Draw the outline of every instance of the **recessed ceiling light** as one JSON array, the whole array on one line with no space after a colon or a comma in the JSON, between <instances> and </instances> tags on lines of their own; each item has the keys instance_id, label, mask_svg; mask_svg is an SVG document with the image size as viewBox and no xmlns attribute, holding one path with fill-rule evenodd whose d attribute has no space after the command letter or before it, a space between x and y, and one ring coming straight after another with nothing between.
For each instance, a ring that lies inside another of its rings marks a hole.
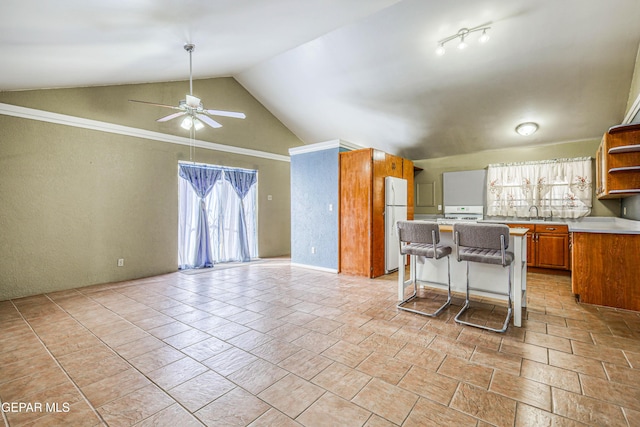
<instances>
[{"instance_id":1,"label":"recessed ceiling light","mask_svg":"<svg viewBox=\"0 0 640 427\"><path fill-rule=\"evenodd\" d=\"M515 130L519 134L524 136L528 136L533 134L537 131L539 126L536 123L532 122L526 122L518 125Z\"/></svg>"}]
</instances>

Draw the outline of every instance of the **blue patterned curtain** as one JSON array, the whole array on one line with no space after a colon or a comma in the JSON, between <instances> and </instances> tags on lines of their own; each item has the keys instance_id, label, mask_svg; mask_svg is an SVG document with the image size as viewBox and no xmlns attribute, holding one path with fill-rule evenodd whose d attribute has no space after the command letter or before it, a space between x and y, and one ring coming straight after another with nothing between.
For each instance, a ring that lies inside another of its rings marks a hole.
<instances>
[{"instance_id":1,"label":"blue patterned curtain","mask_svg":"<svg viewBox=\"0 0 640 427\"><path fill-rule=\"evenodd\" d=\"M256 171L232 170L225 170L225 178L232 186L240 199L239 222L238 235L242 260L244 262L250 261L250 254L244 208L243 200L251 188L255 183L257 179Z\"/></svg>"},{"instance_id":2,"label":"blue patterned curtain","mask_svg":"<svg viewBox=\"0 0 640 427\"><path fill-rule=\"evenodd\" d=\"M204 200L211 191L216 182L220 179L222 173L222 169L197 165L179 164L180 169L179 173L180 177L188 181L200 200L199 218L197 228L197 242L195 263L192 267L196 268L213 267L213 261L211 251L211 244L209 236L206 205Z\"/></svg>"}]
</instances>

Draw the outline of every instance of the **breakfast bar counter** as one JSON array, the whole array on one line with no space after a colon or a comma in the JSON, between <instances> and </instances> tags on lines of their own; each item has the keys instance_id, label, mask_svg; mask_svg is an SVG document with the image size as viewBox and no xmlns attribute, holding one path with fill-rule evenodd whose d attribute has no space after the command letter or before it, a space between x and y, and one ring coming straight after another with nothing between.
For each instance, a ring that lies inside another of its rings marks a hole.
<instances>
[{"instance_id":1,"label":"breakfast bar counter","mask_svg":"<svg viewBox=\"0 0 640 427\"><path fill-rule=\"evenodd\" d=\"M511 228L508 250L514 253L512 285L513 313L513 323L517 328L522 326L522 307L526 306L527 245L526 236L528 229L523 228ZM469 270L470 279L472 286L494 292L505 292L508 277L509 269L493 265L471 263ZM453 237L453 225L439 225L441 244L448 245L453 248L453 252L450 256L451 278L451 291L464 295L466 291L466 262L457 262ZM436 261L417 256L417 262L410 265L412 275L415 267L419 286L424 285L419 281L428 281L447 282L447 262L443 259ZM398 275L398 298L401 302L405 297L405 288L412 285L411 280L406 280L404 268L400 268ZM495 294L481 291L471 291L473 302L473 295L491 298L498 298ZM425 282L424 286L446 290L445 286Z\"/></svg>"}]
</instances>

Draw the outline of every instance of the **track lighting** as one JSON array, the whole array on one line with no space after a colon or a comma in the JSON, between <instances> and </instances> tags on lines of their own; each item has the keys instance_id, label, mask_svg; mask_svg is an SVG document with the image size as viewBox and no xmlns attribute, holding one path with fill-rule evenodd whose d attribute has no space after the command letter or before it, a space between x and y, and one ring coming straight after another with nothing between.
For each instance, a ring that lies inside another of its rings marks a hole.
<instances>
[{"instance_id":1,"label":"track lighting","mask_svg":"<svg viewBox=\"0 0 640 427\"><path fill-rule=\"evenodd\" d=\"M436 54L440 56L444 55L445 51L444 45L449 42L456 39L460 39L459 43L457 46L459 50L464 50L468 46L467 41L468 35L472 33L482 31L482 33L478 40L481 43L486 43L490 38L487 32L492 27L485 25L480 26L472 28L462 28L455 34L445 38L438 41L438 46L436 50Z\"/></svg>"},{"instance_id":2,"label":"track lighting","mask_svg":"<svg viewBox=\"0 0 640 427\"><path fill-rule=\"evenodd\" d=\"M489 40L490 36L487 33L487 28L484 28L483 31L482 35L480 36L479 41L481 43L485 43Z\"/></svg>"},{"instance_id":3,"label":"track lighting","mask_svg":"<svg viewBox=\"0 0 640 427\"><path fill-rule=\"evenodd\" d=\"M467 42L466 44L465 39L464 35L462 35L459 43L457 47L457 48L461 50L465 49L467 46Z\"/></svg>"}]
</instances>

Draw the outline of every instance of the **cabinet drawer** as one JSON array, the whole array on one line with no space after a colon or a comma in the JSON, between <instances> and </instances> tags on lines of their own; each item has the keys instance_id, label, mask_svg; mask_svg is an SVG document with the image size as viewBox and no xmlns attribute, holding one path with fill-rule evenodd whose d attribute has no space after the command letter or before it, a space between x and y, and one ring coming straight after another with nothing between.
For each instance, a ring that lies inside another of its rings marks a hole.
<instances>
[{"instance_id":1,"label":"cabinet drawer","mask_svg":"<svg viewBox=\"0 0 640 427\"><path fill-rule=\"evenodd\" d=\"M510 227L508 228L524 228L528 229L530 233L534 232L535 230L535 225L533 224L512 223L506 224Z\"/></svg>"},{"instance_id":2,"label":"cabinet drawer","mask_svg":"<svg viewBox=\"0 0 640 427\"><path fill-rule=\"evenodd\" d=\"M568 232L568 226L566 225L544 224L535 224L535 232L538 233L562 233L567 234Z\"/></svg>"}]
</instances>

